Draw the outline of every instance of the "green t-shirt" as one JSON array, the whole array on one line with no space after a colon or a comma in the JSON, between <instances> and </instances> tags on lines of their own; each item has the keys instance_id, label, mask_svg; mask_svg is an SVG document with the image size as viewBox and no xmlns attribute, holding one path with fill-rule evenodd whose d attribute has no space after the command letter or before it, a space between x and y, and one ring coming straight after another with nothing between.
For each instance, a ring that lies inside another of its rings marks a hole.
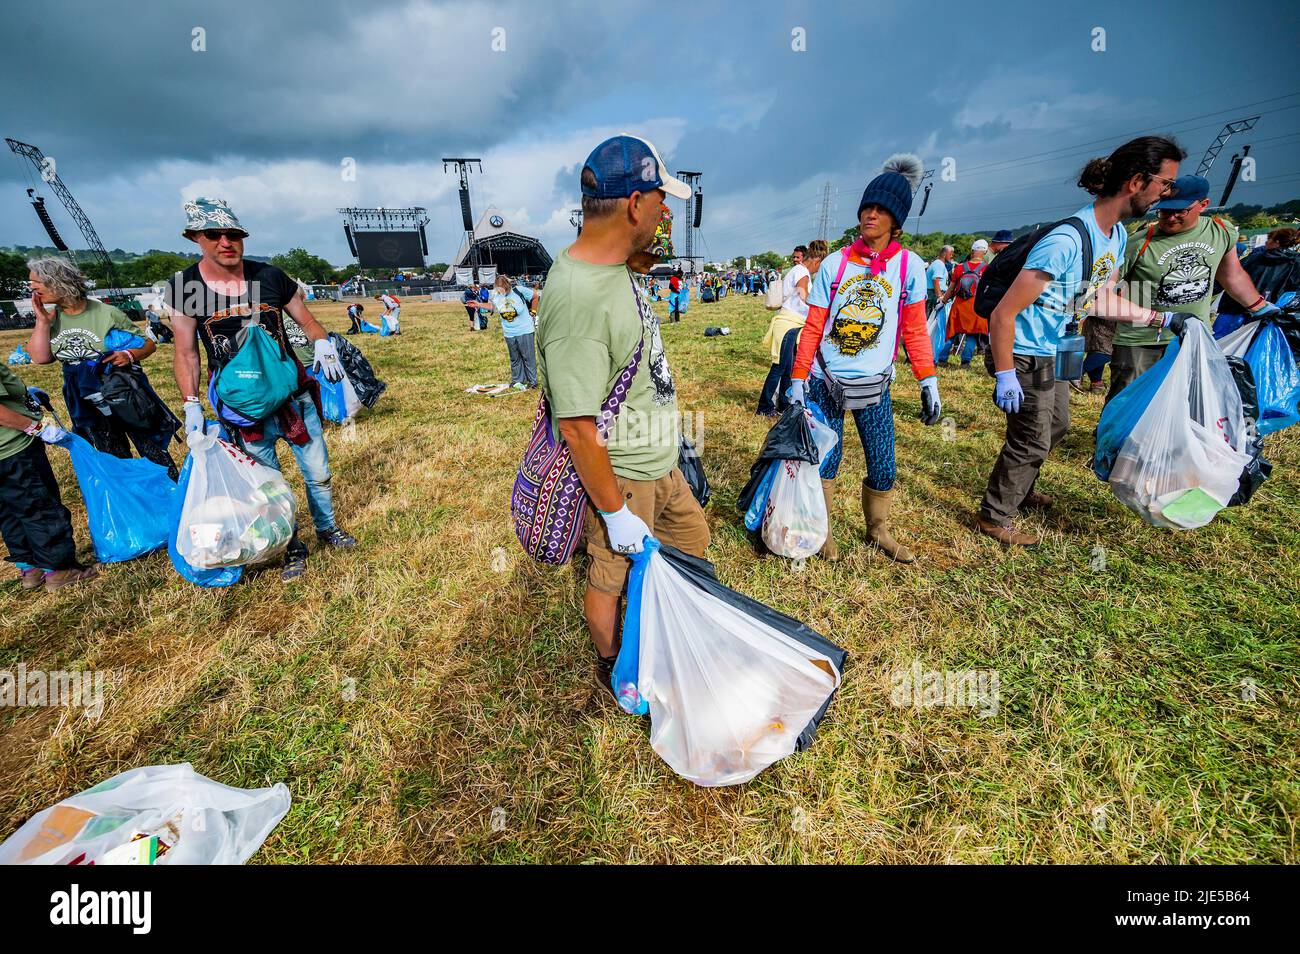
<instances>
[{"instance_id":1,"label":"green t-shirt","mask_svg":"<svg viewBox=\"0 0 1300 954\"><path fill-rule=\"evenodd\" d=\"M570 258L567 248L559 253L549 273L537 320L536 339L542 385L555 419L596 416L643 338L645 342L640 363L609 436L608 449L613 471L621 477L652 481L669 473L677 464L679 453L679 425L674 384L665 355L657 317L628 269L624 265L597 266Z\"/></svg>"},{"instance_id":2,"label":"green t-shirt","mask_svg":"<svg viewBox=\"0 0 1300 954\"><path fill-rule=\"evenodd\" d=\"M30 410L26 404L27 388L17 374L6 365L0 365L0 405L34 420L39 420L40 415ZM0 460L10 457L24 450L35 439L18 430L0 424Z\"/></svg>"},{"instance_id":3,"label":"green t-shirt","mask_svg":"<svg viewBox=\"0 0 1300 954\"><path fill-rule=\"evenodd\" d=\"M1157 228L1144 252L1146 228L1129 237L1122 276L1128 275L1128 298L1157 311L1185 312L1195 315L1208 325L1214 294L1214 276L1223 257L1237 242L1237 229L1229 224L1217 222L1213 217L1203 216L1193 228L1176 234L1164 234ZM1169 342L1171 335L1167 330L1122 322L1117 322L1114 344L1124 346L1146 346ZM1128 274L1135 261L1138 265Z\"/></svg>"},{"instance_id":4,"label":"green t-shirt","mask_svg":"<svg viewBox=\"0 0 1300 954\"><path fill-rule=\"evenodd\" d=\"M133 334L141 334L124 313L116 308L93 299L89 299L83 312L71 316L60 310L52 320L50 332L51 349L55 358L61 362L76 362L97 356L105 350L104 337L114 328Z\"/></svg>"}]
</instances>

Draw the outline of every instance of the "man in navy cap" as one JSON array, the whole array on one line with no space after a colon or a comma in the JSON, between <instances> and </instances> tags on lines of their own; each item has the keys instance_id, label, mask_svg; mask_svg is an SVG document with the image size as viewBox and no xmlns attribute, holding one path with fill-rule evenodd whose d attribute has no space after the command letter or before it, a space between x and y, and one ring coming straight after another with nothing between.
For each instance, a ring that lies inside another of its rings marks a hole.
<instances>
[{"instance_id":1,"label":"man in navy cap","mask_svg":"<svg viewBox=\"0 0 1300 954\"><path fill-rule=\"evenodd\" d=\"M1262 297L1241 265L1235 249L1238 229L1224 219L1202 215L1209 206L1209 180L1197 175L1181 175L1173 182L1172 194L1153 205L1159 219L1129 242L1121 275L1123 292L1130 301L1161 311L1179 312L1196 316L1208 327L1216 282L1255 317L1277 308ZM1115 331L1108 401L1161 358L1173 333L1165 328L1118 324Z\"/></svg>"},{"instance_id":2,"label":"man in navy cap","mask_svg":"<svg viewBox=\"0 0 1300 954\"><path fill-rule=\"evenodd\" d=\"M1002 229L997 231L993 237L989 241L989 253L985 259L985 264L991 263L994 258L1014 240L1014 236L1011 230Z\"/></svg>"},{"instance_id":3,"label":"man in navy cap","mask_svg":"<svg viewBox=\"0 0 1300 954\"><path fill-rule=\"evenodd\" d=\"M689 554L702 556L711 536L704 515L679 469L679 425L675 386L665 355L658 320L628 262L639 263L655 239L666 195L689 200L691 189L667 173L654 146L644 139L622 134L599 144L586 160L581 172L583 230L573 244L557 254L540 308L536 341L543 392L588 498L584 538L589 561L584 613L598 657L597 681L612 694L610 678L617 651L615 636L620 598L631 566L627 555L640 552L648 535ZM602 406L617 390L624 398L608 428L597 430Z\"/></svg>"}]
</instances>

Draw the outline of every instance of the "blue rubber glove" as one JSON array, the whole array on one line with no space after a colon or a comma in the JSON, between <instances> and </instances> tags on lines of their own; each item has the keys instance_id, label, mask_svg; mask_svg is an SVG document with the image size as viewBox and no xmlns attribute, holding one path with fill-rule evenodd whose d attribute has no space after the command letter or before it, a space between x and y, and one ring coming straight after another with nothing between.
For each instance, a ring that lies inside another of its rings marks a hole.
<instances>
[{"instance_id":1,"label":"blue rubber glove","mask_svg":"<svg viewBox=\"0 0 1300 954\"><path fill-rule=\"evenodd\" d=\"M787 396L791 403L805 404L805 396L806 382L803 380L792 380Z\"/></svg>"},{"instance_id":2,"label":"blue rubber glove","mask_svg":"<svg viewBox=\"0 0 1300 954\"><path fill-rule=\"evenodd\" d=\"M995 388L994 403L1004 412L1010 414L1018 413L1021 407L1024 396L1016 371L1013 369L995 372Z\"/></svg>"},{"instance_id":3,"label":"blue rubber glove","mask_svg":"<svg viewBox=\"0 0 1300 954\"><path fill-rule=\"evenodd\" d=\"M922 379L919 383L921 391L921 412L920 417L923 423L928 426L938 423L941 415L942 405L937 385L937 378L933 374Z\"/></svg>"},{"instance_id":4,"label":"blue rubber glove","mask_svg":"<svg viewBox=\"0 0 1300 954\"><path fill-rule=\"evenodd\" d=\"M1251 313L1251 318L1257 318L1268 314L1280 312L1281 310L1277 305L1271 302L1265 301L1263 305L1257 310Z\"/></svg>"},{"instance_id":5,"label":"blue rubber glove","mask_svg":"<svg viewBox=\"0 0 1300 954\"><path fill-rule=\"evenodd\" d=\"M39 436L45 443L52 444L57 444L64 440L68 436L68 432L56 424L46 424L40 432Z\"/></svg>"}]
</instances>

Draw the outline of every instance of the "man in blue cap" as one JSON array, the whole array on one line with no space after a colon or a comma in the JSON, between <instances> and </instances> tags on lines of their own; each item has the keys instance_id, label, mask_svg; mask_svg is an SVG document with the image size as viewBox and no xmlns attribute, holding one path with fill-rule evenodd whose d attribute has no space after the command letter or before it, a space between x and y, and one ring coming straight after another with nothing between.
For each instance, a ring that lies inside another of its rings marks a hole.
<instances>
[{"instance_id":1,"label":"man in blue cap","mask_svg":"<svg viewBox=\"0 0 1300 954\"><path fill-rule=\"evenodd\" d=\"M584 534L589 563L584 613L597 654L597 679L610 694L619 603L631 566L627 555L640 552L648 535L689 554L702 556L710 538L707 522L678 467L679 425L675 386L665 355L657 318L628 262L639 265L655 239L666 195L689 200L691 189L667 173L655 146L642 138L622 134L602 142L591 152L581 171L583 230L571 246L559 252L549 273L537 323L536 340L542 386L556 428L570 450L571 459L588 498ZM624 396L615 416L602 430L596 425L604 404L620 392Z\"/></svg>"},{"instance_id":2,"label":"man in blue cap","mask_svg":"<svg viewBox=\"0 0 1300 954\"><path fill-rule=\"evenodd\" d=\"M1174 181L1170 195L1153 205L1159 219L1128 242L1120 286L1127 299L1158 311L1179 312L1196 316L1209 328L1216 282L1255 317L1277 308L1264 299L1243 269L1236 253L1237 228L1223 219L1202 215L1209 206L1209 181L1202 176L1182 175ZM1108 402L1162 357L1173 332L1163 328L1118 323L1115 331Z\"/></svg>"},{"instance_id":3,"label":"man in blue cap","mask_svg":"<svg viewBox=\"0 0 1300 954\"><path fill-rule=\"evenodd\" d=\"M985 264L990 264L997 254L1010 245L1014 240L1014 236L1011 230L1006 229L1002 229L997 231L989 242L989 253L985 259Z\"/></svg>"}]
</instances>

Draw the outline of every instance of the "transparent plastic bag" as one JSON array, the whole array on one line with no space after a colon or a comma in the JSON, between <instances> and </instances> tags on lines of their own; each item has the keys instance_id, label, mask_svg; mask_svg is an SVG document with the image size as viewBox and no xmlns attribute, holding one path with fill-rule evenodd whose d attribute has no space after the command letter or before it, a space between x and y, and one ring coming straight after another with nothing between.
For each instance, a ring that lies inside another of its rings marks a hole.
<instances>
[{"instance_id":1,"label":"transparent plastic bag","mask_svg":"<svg viewBox=\"0 0 1300 954\"><path fill-rule=\"evenodd\" d=\"M192 567L203 569L250 565L269 561L282 555L295 531L296 507L293 494L279 471L261 464L241 450L211 434L193 433L188 438L192 463L175 541L178 554Z\"/></svg>"},{"instance_id":2,"label":"transparent plastic bag","mask_svg":"<svg viewBox=\"0 0 1300 954\"><path fill-rule=\"evenodd\" d=\"M256 852L290 807L289 789L282 783L263 789L236 789L204 777L185 764L133 768L37 814L0 845L0 864L64 865L79 864L243 864Z\"/></svg>"},{"instance_id":3,"label":"transparent plastic bag","mask_svg":"<svg viewBox=\"0 0 1300 954\"><path fill-rule=\"evenodd\" d=\"M623 650L615 670L615 689L625 710L650 712L652 747L675 772L700 786L719 786L745 783L768 766L808 744L840 681L845 652L803 625L720 585L707 563L675 553L670 561L651 537L644 553L635 556ZM627 673L630 685L619 687L619 672Z\"/></svg>"},{"instance_id":4,"label":"transparent plastic bag","mask_svg":"<svg viewBox=\"0 0 1300 954\"><path fill-rule=\"evenodd\" d=\"M1221 508L1226 507L1238 488L1242 472L1253 459L1248 449L1253 436L1248 431L1242 400L1227 360L1199 320L1189 320L1177 355L1158 390L1121 447L1110 474L1110 488L1116 497L1150 524L1176 529L1192 529L1209 523Z\"/></svg>"},{"instance_id":5,"label":"transparent plastic bag","mask_svg":"<svg viewBox=\"0 0 1300 954\"><path fill-rule=\"evenodd\" d=\"M829 520L820 481L819 464L798 460L779 460L765 509L762 529L764 544L775 554L795 559L810 557L821 549L829 532ZM818 452L818 461L822 460L835 448L838 438L832 429L819 421L809 412L804 411Z\"/></svg>"}]
</instances>

